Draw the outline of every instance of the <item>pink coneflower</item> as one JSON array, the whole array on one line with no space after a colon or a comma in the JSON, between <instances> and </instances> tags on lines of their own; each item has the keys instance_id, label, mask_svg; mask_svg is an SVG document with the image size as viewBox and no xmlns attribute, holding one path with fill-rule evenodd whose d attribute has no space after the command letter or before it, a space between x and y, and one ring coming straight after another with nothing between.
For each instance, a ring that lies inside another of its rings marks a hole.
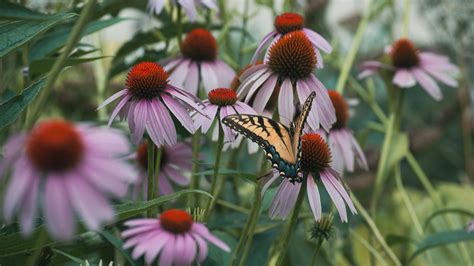
<instances>
[{"instance_id":1,"label":"pink coneflower","mask_svg":"<svg viewBox=\"0 0 474 266\"><path fill-rule=\"evenodd\" d=\"M176 144L177 138L176 129L169 111L173 114L186 130L193 134L196 131L191 117L186 109L187 108L193 109L199 112L201 108L198 105L199 99L187 92L178 88L168 84L168 74L159 64L151 62L143 62L136 65L129 71L126 82L126 88L114 94L97 108L100 109L118 98L122 98L113 111L109 120L109 127L115 118L120 112L122 117L127 117L133 143L137 144L142 140L145 129L155 145L159 147L164 144L171 145Z\"/></svg>"},{"instance_id":2,"label":"pink coneflower","mask_svg":"<svg viewBox=\"0 0 474 266\"><path fill-rule=\"evenodd\" d=\"M318 49L320 49L326 53L331 53L332 49L331 45L320 35L314 31L304 27L304 19L301 15L294 13L283 13L275 18L274 25L276 29L272 31L265 36L257 48L251 60L251 64L254 64L257 60L265 46L271 43L270 47L286 34L294 32L299 31L303 32L305 36L309 39L313 47L314 53L317 59L316 61L318 69L323 67L323 60L321 54ZM265 53L264 61L266 64L269 59L270 48Z\"/></svg>"},{"instance_id":3,"label":"pink coneflower","mask_svg":"<svg viewBox=\"0 0 474 266\"><path fill-rule=\"evenodd\" d=\"M352 132L347 126L349 118L349 108L343 96L334 90L329 90L329 95L335 109L337 119L328 134L321 132L328 140L333 156L333 167L338 171L343 173L344 169L350 172L354 172L354 161L356 161L361 168L367 170L368 168L367 162L363 152L357 141L352 134Z\"/></svg>"},{"instance_id":4,"label":"pink coneflower","mask_svg":"<svg viewBox=\"0 0 474 266\"><path fill-rule=\"evenodd\" d=\"M218 8L214 0L173 0L169 2L174 5L178 4L183 7L190 21L195 21L197 17L197 11L196 7L208 7L206 8L217 10ZM159 15L163 9L165 4L165 0L148 0L148 4L147 7L150 12Z\"/></svg>"},{"instance_id":5,"label":"pink coneflower","mask_svg":"<svg viewBox=\"0 0 474 266\"><path fill-rule=\"evenodd\" d=\"M317 60L310 41L302 31L286 33L281 39L270 47L268 62L263 64L252 66L240 76L241 84L238 90L239 98L245 98L245 102L253 101L252 105L256 112L261 115L273 93L278 93L278 112L280 116L280 121L288 125L293 119L295 111L295 104L298 102L302 105L312 91L316 92L315 102L308 117L308 124L314 130L318 129L320 124L327 132L336 120L335 112L325 87L313 74ZM295 90L297 95L297 100L294 99Z\"/></svg>"},{"instance_id":6,"label":"pink coneflower","mask_svg":"<svg viewBox=\"0 0 474 266\"><path fill-rule=\"evenodd\" d=\"M234 141L236 136L232 129L228 127L221 122L224 117L234 114L256 114L252 108L243 102L238 101L236 92L227 88L219 88L211 90L208 94L208 100L203 101L204 106L203 113L212 119L210 119L198 113L196 114L195 121L196 128L201 128L201 133L207 133L215 118L219 119L219 125L223 128L224 136L224 141L229 142Z\"/></svg>"},{"instance_id":7,"label":"pink coneflower","mask_svg":"<svg viewBox=\"0 0 474 266\"><path fill-rule=\"evenodd\" d=\"M307 185L307 194L311 209L317 222L321 219L321 203L317 183L322 182L339 213L340 217L343 222L347 222L346 204L354 215L357 212L349 196L341 182L339 175L335 170L330 167L331 159L331 153L328 146L319 134L315 133L308 133L302 136L302 145L301 168L306 179ZM288 179L283 179L273 200L269 212L270 218L286 218L294 207L301 188L302 183L296 183L292 184ZM263 192L280 176L278 172L273 171L273 173L263 178L264 185Z\"/></svg>"},{"instance_id":8,"label":"pink coneflower","mask_svg":"<svg viewBox=\"0 0 474 266\"><path fill-rule=\"evenodd\" d=\"M402 88L408 88L413 87L417 82L431 96L436 100L442 100L442 94L440 89L435 80L438 80L447 85L455 88L458 84L454 77L459 71L458 67L449 62L447 57L428 52L420 52L409 39L400 39L387 49L387 53L390 57L391 61L391 66L378 61L368 61L362 64L363 71L359 74L358 78L363 78L375 74L381 69L386 69L395 73L392 81L396 85Z\"/></svg>"},{"instance_id":9,"label":"pink coneflower","mask_svg":"<svg viewBox=\"0 0 474 266\"><path fill-rule=\"evenodd\" d=\"M86 125L75 125L65 121L57 120L51 120L39 123L29 134L20 134L10 139L5 146L5 157L1 163L6 170L11 167L11 177L4 197L4 217L7 222L11 222L15 214L19 215L22 234L29 235L32 231L39 203L41 203L47 229L54 238L61 239L71 239L75 231L75 217L77 214L89 230L99 230L104 223L113 219L114 215L113 209L107 198L107 194L119 197L125 196L130 183L134 181L136 172L119 157L129 152L129 146L125 137L113 129L96 128Z\"/></svg>"},{"instance_id":10,"label":"pink coneflower","mask_svg":"<svg viewBox=\"0 0 474 266\"><path fill-rule=\"evenodd\" d=\"M175 192L170 182L170 181L180 186L185 186L189 185L189 178L185 176L185 172L190 172L192 167L192 149L188 143L178 143L173 146L164 146L161 151L161 157L159 174L158 179L158 186L160 195L167 195ZM147 191L147 170L148 166L147 149L147 142L143 142L138 148L135 157L140 166L139 180L142 181L136 185L136 190L145 189L142 191Z\"/></svg>"},{"instance_id":11,"label":"pink coneflower","mask_svg":"<svg viewBox=\"0 0 474 266\"><path fill-rule=\"evenodd\" d=\"M218 46L217 42L210 32L205 29L197 28L187 34L181 45L181 56L170 61L164 66L166 70L170 72L170 83L178 87L183 88L195 96L197 93L200 79L207 92L218 87L229 87L235 75L234 70L221 60L217 59Z\"/></svg>"},{"instance_id":12,"label":"pink coneflower","mask_svg":"<svg viewBox=\"0 0 474 266\"><path fill-rule=\"evenodd\" d=\"M158 219L136 219L125 222L125 225L130 228L122 232L122 237L126 239L123 248L126 249L134 247L132 254L133 259L139 259L143 254L147 265L151 264L159 255L158 265L162 266L181 265L189 265L196 260L201 264L207 256L208 249L206 241L211 243L226 252L230 252L230 248L222 241L209 232L205 225L193 221L192 216L184 211L176 209L171 209L162 213Z\"/></svg>"}]
</instances>

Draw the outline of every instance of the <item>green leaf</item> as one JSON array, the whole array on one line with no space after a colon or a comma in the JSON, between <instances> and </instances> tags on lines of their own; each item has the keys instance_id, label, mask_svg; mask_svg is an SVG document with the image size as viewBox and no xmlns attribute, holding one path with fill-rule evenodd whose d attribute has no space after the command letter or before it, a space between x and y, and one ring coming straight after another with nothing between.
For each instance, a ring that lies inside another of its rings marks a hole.
<instances>
[{"instance_id":1,"label":"green leaf","mask_svg":"<svg viewBox=\"0 0 474 266\"><path fill-rule=\"evenodd\" d=\"M388 245L391 246L402 244L414 243L414 240L408 237L400 235L399 235L390 234L385 237Z\"/></svg>"},{"instance_id":2,"label":"green leaf","mask_svg":"<svg viewBox=\"0 0 474 266\"><path fill-rule=\"evenodd\" d=\"M61 13L53 15L47 15L35 12L18 5L2 1L0 4L0 10L2 10L0 18L0 57L2 57L17 49L23 45L29 42L39 35L61 22L74 17L76 15L72 13Z\"/></svg>"},{"instance_id":3,"label":"green leaf","mask_svg":"<svg viewBox=\"0 0 474 266\"><path fill-rule=\"evenodd\" d=\"M17 232L15 233L11 233L0 236L0 257L10 256L17 254L34 250L36 248L37 240L44 232L42 231L46 230L45 226L40 226L33 231L30 237L26 237ZM56 243L55 241L48 238L45 242L44 246L50 245Z\"/></svg>"},{"instance_id":4,"label":"green leaf","mask_svg":"<svg viewBox=\"0 0 474 266\"><path fill-rule=\"evenodd\" d=\"M408 135L405 133L399 133L395 135L394 134L390 147L390 151L389 156L387 160L387 168L389 169L393 169L393 168L399 161L405 157L409 150L409 142Z\"/></svg>"},{"instance_id":5,"label":"green leaf","mask_svg":"<svg viewBox=\"0 0 474 266\"><path fill-rule=\"evenodd\" d=\"M442 209L435 212L428 217L425 222L424 226L425 228L428 227L430 222L436 217L443 214L452 213L456 213L462 215L468 216L469 217L474 218L474 212L469 211L464 209L456 208L448 208L446 209Z\"/></svg>"},{"instance_id":6,"label":"green leaf","mask_svg":"<svg viewBox=\"0 0 474 266\"><path fill-rule=\"evenodd\" d=\"M57 249L52 249L54 252L62 255L68 258L72 261L80 265L84 264L84 261L83 260L72 255Z\"/></svg>"},{"instance_id":7,"label":"green leaf","mask_svg":"<svg viewBox=\"0 0 474 266\"><path fill-rule=\"evenodd\" d=\"M115 235L108 231L102 231L98 233L106 240L110 243L121 253L123 257L125 257L130 264L130 265L135 266L137 265L130 255L132 254L128 251L123 250L122 245L123 247L123 241L119 238L115 236Z\"/></svg>"},{"instance_id":8,"label":"green leaf","mask_svg":"<svg viewBox=\"0 0 474 266\"><path fill-rule=\"evenodd\" d=\"M1 129L7 126L11 123L15 121L23 111L34 99L38 94L44 84L46 77L43 77L38 80L30 85L30 86L23 90L22 94L14 96L5 102L0 105L0 129Z\"/></svg>"},{"instance_id":9,"label":"green leaf","mask_svg":"<svg viewBox=\"0 0 474 266\"><path fill-rule=\"evenodd\" d=\"M52 31L46 34L40 39L31 46L29 53L29 61L31 62L45 57L51 54L56 51L63 46L64 46L74 25L75 24L71 23L60 28ZM89 22L81 33L81 37L88 35L113 25L122 21L125 19L117 18L113 18L111 19Z\"/></svg>"},{"instance_id":10,"label":"green leaf","mask_svg":"<svg viewBox=\"0 0 474 266\"><path fill-rule=\"evenodd\" d=\"M253 183L255 183L258 177L255 174L247 173L242 172L230 169L220 168L218 172L218 175L221 176L226 175L233 176L237 176L242 178ZM196 175L213 175L214 171L214 170L210 169L212 170L201 171L203 172L197 172Z\"/></svg>"},{"instance_id":11,"label":"green leaf","mask_svg":"<svg viewBox=\"0 0 474 266\"><path fill-rule=\"evenodd\" d=\"M188 190L183 190L176 192L172 194L157 198L150 201L136 201L128 203L115 206L116 212L116 221L122 220L136 215L142 213L148 209L153 207L158 206L170 201L177 199L183 195L190 193L197 193L205 195L213 199L213 196L207 192L201 190L191 189L186 189Z\"/></svg>"},{"instance_id":12,"label":"green leaf","mask_svg":"<svg viewBox=\"0 0 474 266\"><path fill-rule=\"evenodd\" d=\"M40 60L34 61L30 64L29 72L31 76L35 76L47 73L52 68L54 64L57 60L57 58L45 58ZM82 58L72 57L68 58L64 63L63 67L71 66L84 63L90 62L101 59L109 57L110 56L100 56L96 57Z\"/></svg>"},{"instance_id":13,"label":"green leaf","mask_svg":"<svg viewBox=\"0 0 474 266\"><path fill-rule=\"evenodd\" d=\"M474 232L469 233L463 229L462 230L458 230L446 231L430 235L423 240L419 243L416 249L409 259L409 261L413 260L416 256L420 254L429 249L449 244L465 241L470 241L474 240Z\"/></svg>"}]
</instances>

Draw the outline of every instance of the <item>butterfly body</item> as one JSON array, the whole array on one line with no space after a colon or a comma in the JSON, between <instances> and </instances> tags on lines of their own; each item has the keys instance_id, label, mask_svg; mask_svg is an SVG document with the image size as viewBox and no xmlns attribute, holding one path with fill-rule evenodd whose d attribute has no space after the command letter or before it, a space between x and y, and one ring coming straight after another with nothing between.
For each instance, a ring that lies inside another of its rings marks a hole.
<instances>
[{"instance_id":1,"label":"butterfly body","mask_svg":"<svg viewBox=\"0 0 474 266\"><path fill-rule=\"evenodd\" d=\"M300 166L301 146L301 136L303 127L311 107L312 101L316 94L312 92L305 102L301 113L297 120L289 128L284 125L266 117L254 115L249 115L237 114L228 116L223 119L223 123L256 143L265 150L266 156L271 162L273 168L277 169L282 177L288 178L290 182L302 182L303 178L301 172Z\"/></svg>"}]
</instances>

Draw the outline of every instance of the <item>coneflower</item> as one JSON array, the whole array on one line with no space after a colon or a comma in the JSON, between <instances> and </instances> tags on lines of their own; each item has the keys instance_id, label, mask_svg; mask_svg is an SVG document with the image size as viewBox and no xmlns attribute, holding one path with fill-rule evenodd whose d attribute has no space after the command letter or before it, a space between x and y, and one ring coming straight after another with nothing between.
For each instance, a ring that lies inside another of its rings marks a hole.
<instances>
[{"instance_id":1,"label":"coneflower","mask_svg":"<svg viewBox=\"0 0 474 266\"><path fill-rule=\"evenodd\" d=\"M262 113L273 94L278 91L278 112L280 116L280 121L288 125L293 119L295 111L295 105L300 104L301 106L312 91L316 92L315 102L308 116L308 125L314 130L318 129L320 124L327 132L336 120L335 111L325 87L313 74L317 61L311 42L302 31L291 32L286 34L270 47L269 56L267 62L263 64L252 66L242 74L240 78L241 84L238 90L239 98L247 102L252 101L252 105L256 112L260 114ZM296 92L297 97L294 96Z\"/></svg>"},{"instance_id":2,"label":"coneflower","mask_svg":"<svg viewBox=\"0 0 474 266\"><path fill-rule=\"evenodd\" d=\"M294 13L283 13L275 18L274 25L275 29L266 35L262 40L254 54L251 61L251 64L254 64L258 59L263 49L270 43L270 47L286 34L298 31L302 31L312 44L317 61L317 67L322 69L323 65L323 60L319 49L327 53L331 53L332 49L331 45L320 35L314 31L310 29L304 27L304 19L301 15ZM264 59L265 64L269 57L270 49L267 49Z\"/></svg>"},{"instance_id":3,"label":"coneflower","mask_svg":"<svg viewBox=\"0 0 474 266\"><path fill-rule=\"evenodd\" d=\"M181 55L165 64L165 69L170 72L170 83L175 86L183 88L193 95L197 95L198 88L200 79L207 92L220 87L230 87L232 81L235 76L235 71L224 62L217 58L218 48L217 42L211 33L207 29L197 28L187 34L181 45Z\"/></svg>"},{"instance_id":4,"label":"coneflower","mask_svg":"<svg viewBox=\"0 0 474 266\"><path fill-rule=\"evenodd\" d=\"M195 128L191 117L187 109L191 109L200 112L201 108L199 99L193 95L183 90L168 84L168 74L159 64L151 62L143 62L134 66L128 73L125 88L110 97L97 108L101 109L116 99L121 98L111 115L109 121L109 127L116 116L120 113L122 118L127 118L133 143L138 144L142 140L145 130L158 148L164 144L171 145L176 144L177 138L176 128L170 115L170 111L184 127L187 130L191 133L195 133Z\"/></svg>"},{"instance_id":5,"label":"coneflower","mask_svg":"<svg viewBox=\"0 0 474 266\"><path fill-rule=\"evenodd\" d=\"M447 57L429 52L420 52L409 39L402 38L396 41L392 46L387 48L386 52L390 59L390 64L385 64L378 61L369 61L365 62L361 65L362 71L358 77L363 78L370 76L384 69L394 73L392 82L396 85L402 88L408 88L412 87L418 83L430 96L436 100L442 100L442 94L440 89L435 80L440 81L450 87L455 87L459 84L454 77L459 73L458 67L449 62Z\"/></svg>"}]
</instances>

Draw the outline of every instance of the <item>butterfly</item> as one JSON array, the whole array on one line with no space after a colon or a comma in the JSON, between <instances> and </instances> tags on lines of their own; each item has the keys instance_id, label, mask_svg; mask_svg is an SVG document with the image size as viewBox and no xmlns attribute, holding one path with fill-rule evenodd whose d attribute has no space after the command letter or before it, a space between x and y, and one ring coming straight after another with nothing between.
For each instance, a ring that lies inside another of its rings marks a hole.
<instances>
[{"instance_id":1,"label":"butterfly","mask_svg":"<svg viewBox=\"0 0 474 266\"><path fill-rule=\"evenodd\" d=\"M222 122L234 130L248 138L252 141L256 143L265 150L266 156L271 162L273 167L278 170L281 176L289 179L290 183L303 182L300 166L301 148L301 134L312 104L314 98L317 93L313 92L306 99L299 117L291 124L289 128L278 122L263 116L254 115L238 114L230 115L223 118Z\"/></svg>"}]
</instances>

